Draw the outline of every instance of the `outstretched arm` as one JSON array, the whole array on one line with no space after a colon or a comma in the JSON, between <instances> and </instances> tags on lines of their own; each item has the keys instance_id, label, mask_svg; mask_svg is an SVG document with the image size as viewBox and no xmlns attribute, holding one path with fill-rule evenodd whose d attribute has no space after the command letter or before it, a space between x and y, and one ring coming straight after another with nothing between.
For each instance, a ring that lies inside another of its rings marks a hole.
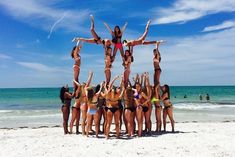
<instances>
[{"instance_id":1,"label":"outstretched arm","mask_svg":"<svg viewBox=\"0 0 235 157\"><path fill-rule=\"evenodd\" d=\"M112 89L114 83L119 77L120 76L116 76L110 83L108 89L108 90Z\"/></svg>"},{"instance_id":2,"label":"outstretched arm","mask_svg":"<svg viewBox=\"0 0 235 157\"><path fill-rule=\"evenodd\" d=\"M89 87L93 76L93 72L91 71L89 71L89 74L88 79L86 83L86 87Z\"/></svg>"},{"instance_id":3,"label":"outstretched arm","mask_svg":"<svg viewBox=\"0 0 235 157\"><path fill-rule=\"evenodd\" d=\"M95 94L98 95L100 94L104 84L104 82L101 82L100 84L100 88L98 92Z\"/></svg>"},{"instance_id":4,"label":"outstretched arm","mask_svg":"<svg viewBox=\"0 0 235 157\"><path fill-rule=\"evenodd\" d=\"M104 23L104 24L108 30L111 34L112 36L114 34L110 26L105 22Z\"/></svg>"},{"instance_id":5,"label":"outstretched arm","mask_svg":"<svg viewBox=\"0 0 235 157\"><path fill-rule=\"evenodd\" d=\"M122 35L125 30L128 23L126 22L122 28L122 30L121 28Z\"/></svg>"}]
</instances>

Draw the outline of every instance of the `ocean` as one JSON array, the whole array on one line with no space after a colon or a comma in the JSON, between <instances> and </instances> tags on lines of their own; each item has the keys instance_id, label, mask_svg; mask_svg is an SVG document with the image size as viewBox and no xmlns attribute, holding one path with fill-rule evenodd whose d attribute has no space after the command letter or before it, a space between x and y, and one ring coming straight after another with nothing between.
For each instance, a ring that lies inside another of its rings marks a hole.
<instances>
[{"instance_id":1,"label":"ocean","mask_svg":"<svg viewBox=\"0 0 235 157\"><path fill-rule=\"evenodd\" d=\"M61 104L59 97L60 88L9 88L3 89L3 87L0 91L0 128L34 127L45 126L49 126L62 125L62 121ZM176 122L218 122L235 121L235 86L170 86L171 94L171 100L174 106L174 117ZM154 107L151 119L152 117L152 122L155 123ZM210 99L208 102L205 97L209 93ZM200 100L199 95L202 95L203 100Z\"/></svg>"}]
</instances>

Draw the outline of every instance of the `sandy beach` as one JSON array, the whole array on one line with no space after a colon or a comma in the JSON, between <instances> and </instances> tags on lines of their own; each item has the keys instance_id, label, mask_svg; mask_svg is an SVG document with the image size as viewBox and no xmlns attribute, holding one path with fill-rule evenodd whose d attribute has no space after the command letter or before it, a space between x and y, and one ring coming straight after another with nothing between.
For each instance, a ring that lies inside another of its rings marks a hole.
<instances>
[{"instance_id":1,"label":"sandy beach","mask_svg":"<svg viewBox=\"0 0 235 157\"><path fill-rule=\"evenodd\" d=\"M0 156L4 157L5 156L11 157L12 156L63 156L100 156L104 157L113 156L136 156L140 157L145 156L196 156L204 156L223 157L221 156L231 157L235 157L235 122L223 122L218 123L176 123L176 132L174 133L168 132L160 134L152 133L152 135L145 136L140 138L136 137L129 139L125 136L121 136L121 139L116 139L114 135L111 139L106 140L102 134L98 139L91 135L88 137L82 136L81 134L63 135L63 129L60 127L42 128L2 129L0 131ZM167 124L168 130L170 129L170 124Z\"/></svg>"}]
</instances>

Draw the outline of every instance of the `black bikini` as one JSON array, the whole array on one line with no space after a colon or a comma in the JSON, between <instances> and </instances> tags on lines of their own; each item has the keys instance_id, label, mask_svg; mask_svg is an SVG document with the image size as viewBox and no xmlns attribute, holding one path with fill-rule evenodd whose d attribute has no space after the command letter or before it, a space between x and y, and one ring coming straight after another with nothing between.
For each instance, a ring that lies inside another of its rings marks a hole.
<instances>
[{"instance_id":1,"label":"black bikini","mask_svg":"<svg viewBox=\"0 0 235 157\"><path fill-rule=\"evenodd\" d=\"M105 109L106 113L109 109L113 114L120 108L114 107L112 107L110 108L106 106Z\"/></svg>"}]
</instances>

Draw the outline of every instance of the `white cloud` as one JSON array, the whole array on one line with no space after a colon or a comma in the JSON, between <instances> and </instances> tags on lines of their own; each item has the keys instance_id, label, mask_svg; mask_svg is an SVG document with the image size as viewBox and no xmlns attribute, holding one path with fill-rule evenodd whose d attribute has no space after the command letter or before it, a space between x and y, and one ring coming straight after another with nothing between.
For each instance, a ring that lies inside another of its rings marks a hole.
<instances>
[{"instance_id":1,"label":"white cloud","mask_svg":"<svg viewBox=\"0 0 235 157\"><path fill-rule=\"evenodd\" d=\"M235 21L225 21L222 23L217 25L205 27L202 32L206 32L220 30L230 28L235 27Z\"/></svg>"},{"instance_id":2,"label":"white cloud","mask_svg":"<svg viewBox=\"0 0 235 157\"><path fill-rule=\"evenodd\" d=\"M210 14L213 14L221 12L231 12L235 11L235 1L233 0L206 0L208 1L202 0L176 0L170 7L166 8L156 8L152 9L152 11L155 16L153 21L152 24L159 24L176 23L180 23L188 21L197 19Z\"/></svg>"},{"instance_id":3,"label":"white cloud","mask_svg":"<svg viewBox=\"0 0 235 157\"><path fill-rule=\"evenodd\" d=\"M1 60L8 59L12 59L12 57L7 55L3 54L0 53L0 60L3 59Z\"/></svg>"},{"instance_id":4,"label":"white cloud","mask_svg":"<svg viewBox=\"0 0 235 157\"><path fill-rule=\"evenodd\" d=\"M69 73L70 71L69 69L69 71L65 69L57 67L51 67L40 63L30 62L15 62L18 64L24 67L34 70L43 72L54 73L61 72L65 73Z\"/></svg>"},{"instance_id":5,"label":"white cloud","mask_svg":"<svg viewBox=\"0 0 235 157\"><path fill-rule=\"evenodd\" d=\"M69 31L84 31L84 29L81 25L88 16L89 14L89 10L87 9L72 10L68 10L57 8L55 8L56 4L56 1L48 1L44 0L40 1L34 0L27 1L29 0L22 0L18 1L12 0L3 0L5 1L0 1L0 6L4 6L2 7L7 10L7 13L14 17L14 18L23 22L29 23L29 24L37 27L41 27L45 30L49 31L52 25L66 13L66 16L61 23L60 23L55 27L60 28L64 28Z\"/></svg>"}]
</instances>

